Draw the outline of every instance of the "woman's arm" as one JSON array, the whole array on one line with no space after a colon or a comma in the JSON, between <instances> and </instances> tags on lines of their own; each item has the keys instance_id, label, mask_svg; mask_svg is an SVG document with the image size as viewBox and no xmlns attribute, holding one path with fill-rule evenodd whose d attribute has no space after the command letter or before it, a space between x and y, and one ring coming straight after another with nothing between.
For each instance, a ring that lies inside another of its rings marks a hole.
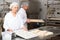
<instances>
[{"instance_id":1,"label":"woman's arm","mask_svg":"<svg viewBox=\"0 0 60 40\"><path fill-rule=\"evenodd\" d=\"M3 27L5 30L6 31L12 32L12 29L9 28L9 25L8 20L9 22L8 18L9 20L9 15L7 14L4 19L4 22Z\"/></svg>"}]
</instances>

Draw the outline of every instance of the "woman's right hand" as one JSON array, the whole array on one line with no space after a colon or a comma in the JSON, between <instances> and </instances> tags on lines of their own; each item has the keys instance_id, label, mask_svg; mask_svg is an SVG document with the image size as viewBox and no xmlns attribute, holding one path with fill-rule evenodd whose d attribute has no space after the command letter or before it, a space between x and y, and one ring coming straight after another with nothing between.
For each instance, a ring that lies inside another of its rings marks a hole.
<instances>
[{"instance_id":1,"label":"woman's right hand","mask_svg":"<svg viewBox=\"0 0 60 40\"><path fill-rule=\"evenodd\" d=\"M30 19L26 19L28 20L25 22L30 23Z\"/></svg>"},{"instance_id":2,"label":"woman's right hand","mask_svg":"<svg viewBox=\"0 0 60 40\"><path fill-rule=\"evenodd\" d=\"M6 31L13 32L13 30L11 29L6 29L8 30Z\"/></svg>"}]
</instances>

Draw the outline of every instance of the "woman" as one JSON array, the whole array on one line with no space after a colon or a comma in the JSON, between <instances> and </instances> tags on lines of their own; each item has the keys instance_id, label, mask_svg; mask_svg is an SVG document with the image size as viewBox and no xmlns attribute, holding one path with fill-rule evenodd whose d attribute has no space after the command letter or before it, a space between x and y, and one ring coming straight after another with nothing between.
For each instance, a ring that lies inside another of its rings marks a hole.
<instances>
[{"instance_id":1,"label":"woman","mask_svg":"<svg viewBox=\"0 0 60 40\"><path fill-rule=\"evenodd\" d=\"M20 17L23 21L25 27L27 28L27 23L30 23L30 21L27 17L27 15L26 11L28 10L29 6L29 2L22 2L21 4L21 8L19 10L17 14L19 15L17 16L21 16Z\"/></svg>"},{"instance_id":2,"label":"woman","mask_svg":"<svg viewBox=\"0 0 60 40\"><path fill-rule=\"evenodd\" d=\"M4 25L3 26L5 30L4 35L2 39L5 40L12 40L12 33L15 31L22 29L24 29L22 20L20 18L19 19L17 15L18 7L19 7L18 3L14 2L13 2L10 6L11 11L6 14L4 20Z\"/></svg>"}]
</instances>

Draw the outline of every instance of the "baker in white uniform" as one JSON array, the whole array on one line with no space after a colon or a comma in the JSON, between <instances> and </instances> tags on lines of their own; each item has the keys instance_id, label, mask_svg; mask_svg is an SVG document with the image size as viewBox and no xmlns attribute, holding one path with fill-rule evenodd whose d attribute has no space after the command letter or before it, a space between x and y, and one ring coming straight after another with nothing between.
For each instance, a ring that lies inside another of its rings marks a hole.
<instances>
[{"instance_id":1,"label":"baker in white uniform","mask_svg":"<svg viewBox=\"0 0 60 40\"><path fill-rule=\"evenodd\" d=\"M10 5L11 12L10 10L5 16L4 21L4 22L3 26L5 30L6 31L2 33L2 40L12 40L12 33L15 33L13 32L19 30L23 29L23 31L25 27L24 27L22 19L20 19L17 15L18 7L19 7L18 3L14 2Z\"/></svg>"},{"instance_id":2,"label":"baker in white uniform","mask_svg":"<svg viewBox=\"0 0 60 40\"><path fill-rule=\"evenodd\" d=\"M19 10L17 14L18 14L18 17L19 15L22 19L25 26L26 27L27 27L27 23L31 22L28 20L30 19L27 19L26 9L27 10L29 6L29 3L27 2L22 2L21 4L21 8Z\"/></svg>"}]
</instances>

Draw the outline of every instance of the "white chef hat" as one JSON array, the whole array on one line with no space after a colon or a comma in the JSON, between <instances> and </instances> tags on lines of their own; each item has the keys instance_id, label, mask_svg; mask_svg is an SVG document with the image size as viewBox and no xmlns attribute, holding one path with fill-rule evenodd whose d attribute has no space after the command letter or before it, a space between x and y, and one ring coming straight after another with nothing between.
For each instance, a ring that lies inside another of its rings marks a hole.
<instances>
[{"instance_id":1,"label":"white chef hat","mask_svg":"<svg viewBox=\"0 0 60 40\"><path fill-rule=\"evenodd\" d=\"M24 5L29 6L29 2L22 2L21 5L22 8Z\"/></svg>"},{"instance_id":2,"label":"white chef hat","mask_svg":"<svg viewBox=\"0 0 60 40\"><path fill-rule=\"evenodd\" d=\"M12 7L16 6L17 4L18 6L20 5L16 2L12 2L14 3L11 3L9 8L12 9Z\"/></svg>"}]
</instances>

